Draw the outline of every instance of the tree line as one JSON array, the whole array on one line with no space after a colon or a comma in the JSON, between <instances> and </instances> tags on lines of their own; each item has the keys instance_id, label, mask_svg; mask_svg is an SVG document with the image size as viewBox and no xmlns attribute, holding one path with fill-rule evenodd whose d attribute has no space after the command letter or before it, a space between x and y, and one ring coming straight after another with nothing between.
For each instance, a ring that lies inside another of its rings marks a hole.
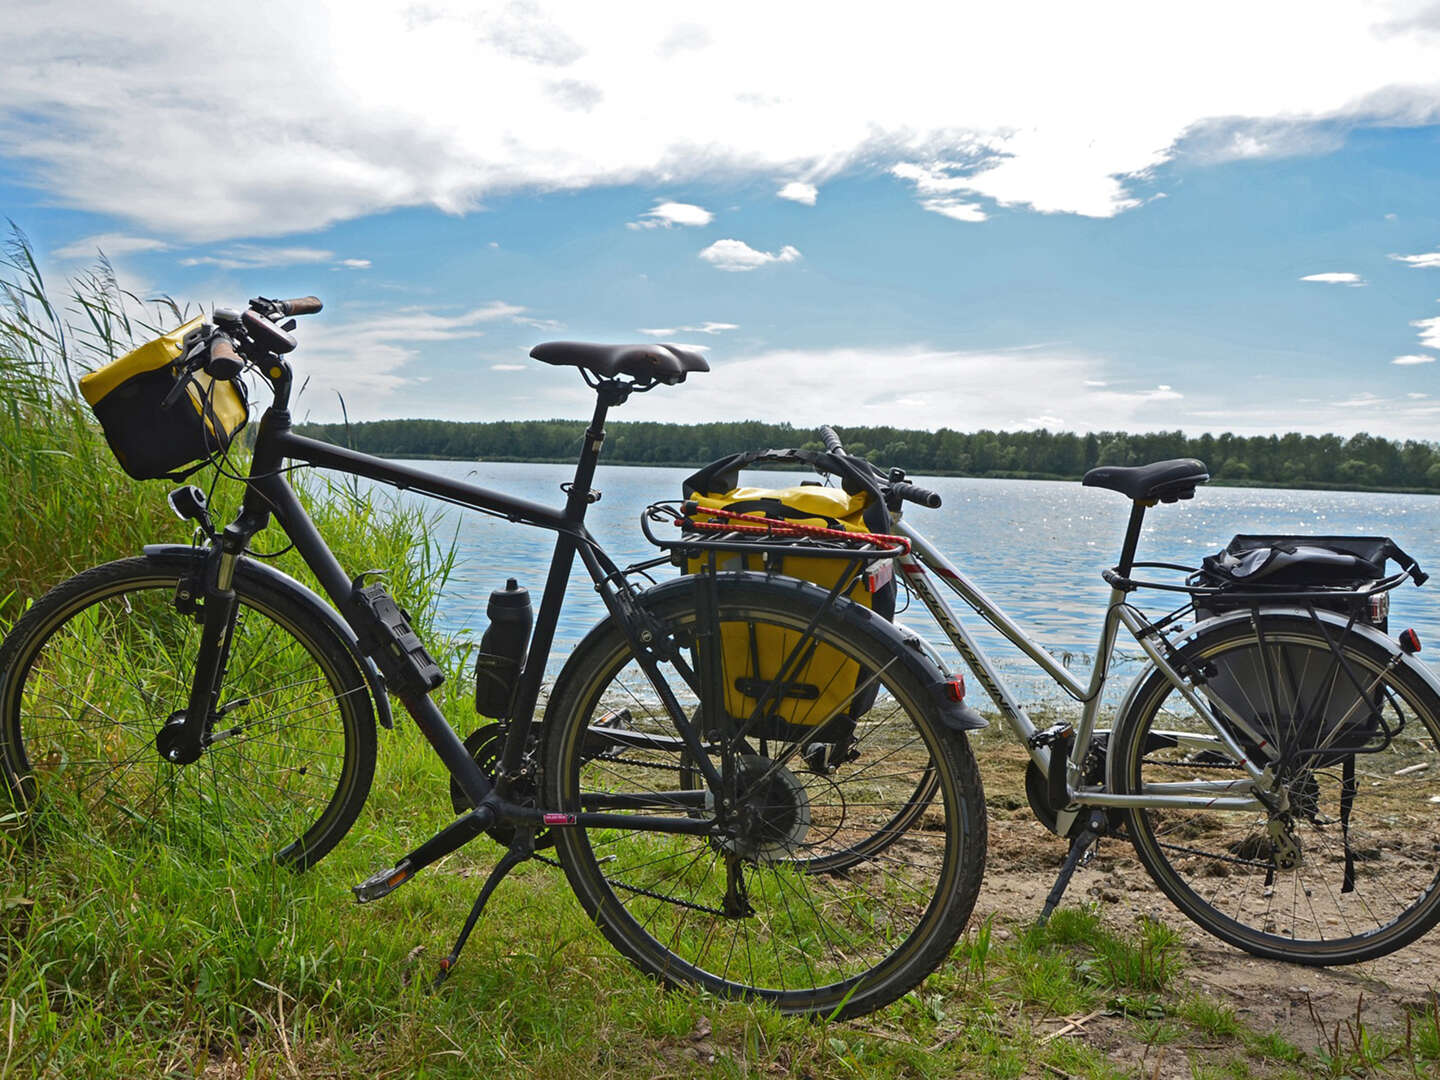
<instances>
[{"instance_id":1,"label":"tree line","mask_svg":"<svg viewBox=\"0 0 1440 1080\"><path fill-rule=\"evenodd\" d=\"M837 428L850 452L912 472L987 477L1074 479L1098 465L1138 465L1169 458L1194 457L1206 462L1215 478L1240 484L1360 488L1397 488L1440 491L1440 446L1426 441L1396 441L1363 433L1352 436L1287 434L1263 436L1212 435L1188 436L1179 431L1149 433L1020 431L934 431L869 426ZM297 428L304 434L383 456L519 461L572 461L577 455L586 423L567 420L471 422L405 419L339 424L303 424ZM814 429L752 421L699 423L619 422L608 424L604 461L629 464L700 465L732 452L772 447L823 448Z\"/></svg>"}]
</instances>

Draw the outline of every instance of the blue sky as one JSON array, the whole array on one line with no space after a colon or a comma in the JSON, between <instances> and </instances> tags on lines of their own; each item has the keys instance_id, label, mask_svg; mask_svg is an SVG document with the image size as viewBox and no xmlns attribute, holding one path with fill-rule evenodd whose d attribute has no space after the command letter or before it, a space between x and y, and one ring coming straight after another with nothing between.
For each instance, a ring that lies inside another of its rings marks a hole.
<instances>
[{"instance_id":1,"label":"blue sky","mask_svg":"<svg viewBox=\"0 0 1440 1080\"><path fill-rule=\"evenodd\" d=\"M419 416L470 419L583 415L590 397L574 376L525 359L538 340L672 340L708 347L714 372L628 404L624 418L736 418L913 426L1345 433L1440 439L1440 6L1434 3L1083 5L811 5L567 4L84 4L10 0L0 83L0 208L29 234L55 278L104 250L133 289L208 304L316 292L327 311L304 324L297 363L313 376L302 405L316 418L335 418L342 391L352 418Z\"/></svg>"}]
</instances>

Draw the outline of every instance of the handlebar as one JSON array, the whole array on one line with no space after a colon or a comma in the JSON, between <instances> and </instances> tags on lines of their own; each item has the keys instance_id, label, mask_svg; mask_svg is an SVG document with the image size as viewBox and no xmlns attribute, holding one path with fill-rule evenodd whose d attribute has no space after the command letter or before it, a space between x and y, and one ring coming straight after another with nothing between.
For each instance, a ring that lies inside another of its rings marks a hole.
<instances>
[{"instance_id":1,"label":"handlebar","mask_svg":"<svg viewBox=\"0 0 1440 1080\"><path fill-rule=\"evenodd\" d=\"M894 469L888 476L870 462L847 453L838 434L831 426L823 425L818 429L821 440L829 453L843 456L861 466L879 482L880 489L884 492L892 510L899 511L898 502L908 501L933 509L939 508L942 504L942 497L936 492L902 480L903 472Z\"/></svg>"}]
</instances>

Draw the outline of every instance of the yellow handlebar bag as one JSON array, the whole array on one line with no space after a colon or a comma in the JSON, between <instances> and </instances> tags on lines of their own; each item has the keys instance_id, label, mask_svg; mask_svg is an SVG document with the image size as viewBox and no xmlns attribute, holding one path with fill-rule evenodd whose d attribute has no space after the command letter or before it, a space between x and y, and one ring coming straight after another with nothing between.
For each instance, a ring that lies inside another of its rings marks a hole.
<instances>
[{"instance_id":1,"label":"yellow handlebar bag","mask_svg":"<svg viewBox=\"0 0 1440 1080\"><path fill-rule=\"evenodd\" d=\"M200 316L80 378L79 389L101 424L108 443L123 469L134 479L183 478L188 472L226 449L248 420L248 405L243 386L238 381L213 379L202 371L182 376L177 361L187 352L189 335L198 335L204 319ZM181 377L187 380L185 391L168 409L162 403Z\"/></svg>"}]
</instances>

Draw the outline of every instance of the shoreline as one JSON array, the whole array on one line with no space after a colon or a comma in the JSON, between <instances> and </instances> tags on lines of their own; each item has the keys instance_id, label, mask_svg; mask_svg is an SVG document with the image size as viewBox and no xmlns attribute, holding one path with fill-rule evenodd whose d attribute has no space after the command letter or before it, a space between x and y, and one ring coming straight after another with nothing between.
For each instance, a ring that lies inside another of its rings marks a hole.
<instances>
[{"instance_id":1,"label":"shoreline","mask_svg":"<svg viewBox=\"0 0 1440 1080\"><path fill-rule=\"evenodd\" d=\"M1206 486L1244 489L1317 491L1440 496L1440 488L1410 486L1380 487L1312 482L1239 481L1232 479L1211 477ZM378 457L395 460L427 461L458 461L479 464L558 464L574 466L574 458L495 456L481 459L441 454L425 454L398 452L365 451ZM1080 484L1080 477L1059 474L992 471L981 473L941 470L907 471L910 476L930 476L950 478L1043 481ZM699 469L709 462L647 461L606 460L602 458L601 465L634 468L658 468ZM808 473L812 470L803 467L768 463L764 471Z\"/></svg>"}]
</instances>

